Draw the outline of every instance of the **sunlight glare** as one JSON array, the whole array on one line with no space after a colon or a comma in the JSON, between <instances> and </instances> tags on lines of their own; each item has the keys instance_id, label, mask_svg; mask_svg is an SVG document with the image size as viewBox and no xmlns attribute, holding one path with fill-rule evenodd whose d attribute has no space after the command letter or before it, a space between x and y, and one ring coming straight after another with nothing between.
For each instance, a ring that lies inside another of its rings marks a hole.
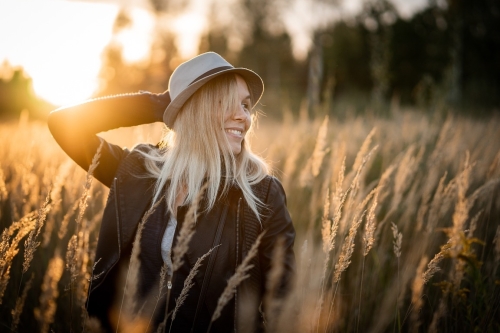
<instances>
[{"instance_id":1,"label":"sunlight glare","mask_svg":"<svg viewBox=\"0 0 500 333\"><path fill-rule=\"evenodd\" d=\"M186 59L196 55L199 49L199 45L201 40L201 37L205 31L207 23L204 14L200 11L191 11L175 18L172 28L175 34L175 41L177 49L181 58Z\"/></svg>"},{"instance_id":2,"label":"sunlight glare","mask_svg":"<svg viewBox=\"0 0 500 333\"><path fill-rule=\"evenodd\" d=\"M90 98L99 85L98 75L101 68L102 51L111 40L113 24L119 10L117 4L53 0L33 1L21 0L8 2L0 0L0 62L6 60L13 66L22 66L33 81L33 87L37 95L56 105L70 104ZM146 56L149 51L149 37L152 26L150 17L142 11L133 9L131 13L133 25L128 33L121 37L126 61L136 61Z\"/></svg>"},{"instance_id":3,"label":"sunlight glare","mask_svg":"<svg viewBox=\"0 0 500 333\"><path fill-rule=\"evenodd\" d=\"M117 37L117 41L123 46L122 53L124 61L128 63L134 63L139 62L149 57L150 53L150 46L153 41L154 18L148 11L140 9L134 9L128 12L132 21L132 25L120 31Z\"/></svg>"}]
</instances>

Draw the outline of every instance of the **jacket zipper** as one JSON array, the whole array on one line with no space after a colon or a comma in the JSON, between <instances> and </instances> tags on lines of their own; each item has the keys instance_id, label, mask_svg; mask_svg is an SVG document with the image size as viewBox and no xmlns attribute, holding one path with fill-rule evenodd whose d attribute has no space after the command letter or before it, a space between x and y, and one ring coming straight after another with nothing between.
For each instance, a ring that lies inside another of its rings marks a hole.
<instances>
[{"instance_id":1,"label":"jacket zipper","mask_svg":"<svg viewBox=\"0 0 500 333\"><path fill-rule=\"evenodd\" d=\"M240 207L242 198L240 197L238 200L236 219L236 252L235 271L239 263L239 242L240 232L239 228L240 220L239 216L240 214ZM236 333L238 329L238 288L236 288L235 295L235 300L234 321L234 332Z\"/></svg>"},{"instance_id":2,"label":"jacket zipper","mask_svg":"<svg viewBox=\"0 0 500 333\"><path fill-rule=\"evenodd\" d=\"M226 219L228 209L228 205L224 203L221 214L219 218L218 224L212 248L216 247L212 253L209 257L205 275L204 275L199 298L198 297L198 302L192 325L191 332L194 332L194 328L196 324L197 317L201 310L202 305L204 302L206 291L211 278L213 268L217 255L218 249L217 245L219 245L223 230Z\"/></svg>"},{"instance_id":3,"label":"jacket zipper","mask_svg":"<svg viewBox=\"0 0 500 333\"><path fill-rule=\"evenodd\" d=\"M117 177L115 177L113 181L114 182L115 190L115 210L117 226L117 235L118 241L119 259L121 256L121 246L120 227L119 209L118 200L118 196L119 194L117 184Z\"/></svg>"}]
</instances>

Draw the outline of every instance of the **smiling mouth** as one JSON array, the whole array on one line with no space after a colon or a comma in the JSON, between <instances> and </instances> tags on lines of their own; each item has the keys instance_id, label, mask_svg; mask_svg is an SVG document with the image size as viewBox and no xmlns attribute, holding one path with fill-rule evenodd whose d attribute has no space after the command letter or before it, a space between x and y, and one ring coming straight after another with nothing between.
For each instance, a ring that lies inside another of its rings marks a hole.
<instances>
[{"instance_id":1,"label":"smiling mouth","mask_svg":"<svg viewBox=\"0 0 500 333\"><path fill-rule=\"evenodd\" d=\"M242 135L242 131L233 129L227 129L225 130L228 134L229 133L237 135L241 135L240 136Z\"/></svg>"}]
</instances>

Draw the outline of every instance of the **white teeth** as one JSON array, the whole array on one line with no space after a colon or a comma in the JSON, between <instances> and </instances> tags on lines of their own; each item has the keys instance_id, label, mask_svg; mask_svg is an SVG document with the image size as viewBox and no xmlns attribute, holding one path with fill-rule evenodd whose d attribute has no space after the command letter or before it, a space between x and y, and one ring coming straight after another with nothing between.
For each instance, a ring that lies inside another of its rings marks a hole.
<instances>
[{"instance_id":1,"label":"white teeth","mask_svg":"<svg viewBox=\"0 0 500 333\"><path fill-rule=\"evenodd\" d=\"M238 135L241 135L242 133L241 131L232 129L226 129L226 132L231 133Z\"/></svg>"}]
</instances>

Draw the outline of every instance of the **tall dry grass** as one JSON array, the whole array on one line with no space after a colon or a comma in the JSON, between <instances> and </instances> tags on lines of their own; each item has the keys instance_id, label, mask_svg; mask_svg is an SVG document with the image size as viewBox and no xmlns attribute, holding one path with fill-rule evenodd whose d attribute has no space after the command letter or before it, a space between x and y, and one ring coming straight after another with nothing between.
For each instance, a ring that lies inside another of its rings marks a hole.
<instances>
[{"instance_id":1,"label":"tall dry grass","mask_svg":"<svg viewBox=\"0 0 500 333\"><path fill-rule=\"evenodd\" d=\"M500 118L477 120L456 116L432 116L410 111L393 111L388 117L348 116L341 120L324 116L311 120L286 115L282 124L265 118L256 131L253 147L273 164L276 176L282 180L288 197L288 206L297 230L296 248L297 272L290 292L284 299L273 292L265 296L267 325L269 332L385 332L403 331L424 332L496 332L500 330L500 230ZM29 122L23 117L19 123L0 124L0 229L0 330L24 332L52 331L81 331L86 319L84 308L100 220L108 190L70 162L53 141L44 124ZM104 134L110 140L130 147L138 137L153 143L161 131L158 126L146 126L128 130L122 129ZM278 258L283 255L277 246L272 272L266 282L273 291L281 274ZM228 286L228 293L221 299L220 306L232 295L238 274ZM92 319L86 321L86 332L97 330L98 324Z\"/></svg>"}]
</instances>

